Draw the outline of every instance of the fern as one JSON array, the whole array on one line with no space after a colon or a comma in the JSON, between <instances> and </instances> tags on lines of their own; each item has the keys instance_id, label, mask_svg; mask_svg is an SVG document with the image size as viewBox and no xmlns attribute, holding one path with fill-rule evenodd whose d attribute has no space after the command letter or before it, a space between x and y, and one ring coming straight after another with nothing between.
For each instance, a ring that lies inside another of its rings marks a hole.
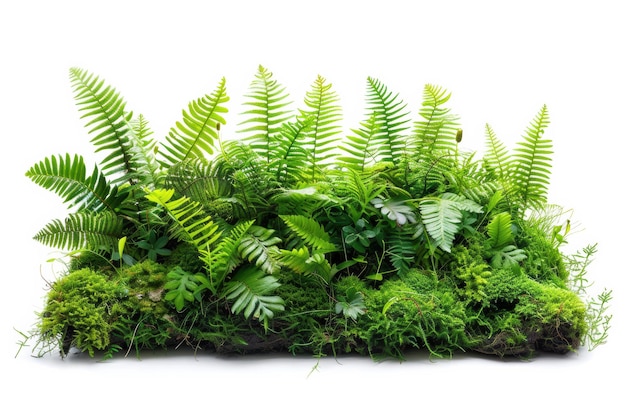
<instances>
[{"instance_id":1,"label":"fern","mask_svg":"<svg viewBox=\"0 0 626 417\"><path fill-rule=\"evenodd\" d=\"M436 246L447 252L451 251L452 245L457 232L460 230L464 212L482 213L482 207L473 201L452 193L445 193L438 197L429 197L425 198L420 201L419 208L426 231L434 241Z\"/></svg>"},{"instance_id":2,"label":"fern","mask_svg":"<svg viewBox=\"0 0 626 417\"><path fill-rule=\"evenodd\" d=\"M510 243L513 241L513 236L512 221L510 213L506 212L502 212L494 215L487 227L488 236L487 244L493 248L501 247Z\"/></svg>"},{"instance_id":3,"label":"fern","mask_svg":"<svg viewBox=\"0 0 626 417\"><path fill-rule=\"evenodd\" d=\"M323 77L318 76L311 88L306 94L305 101L306 109L301 113L312 118L308 139L310 140L306 148L308 152L308 176L314 182L319 176L320 172L330 165L331 159L335 156L337 147L336 143L340 140L341 128L338 123L342 118L340 106L336 104L338 101L338 96L332 89L332 84L328 83Z\"/></svg>"},{"instance_id":4,"label":"fern","mask_svg":"<svg viewBox=\"0 0 626 417\"><path fill-rule=\"evenodd\" d=\"M246 267L239 270L232 279L226 286L224 295L227 300L234 300L231 310L236 314L243 313L245 318L253 317L263 322L266 329L268 329L269 319L273 318L275 312L284 311L284 301L281 297L274 295L270 295L280 284L275 277L268 275L263 271L252 267Z\"/></svg>"},{"instance_id":5,"label":"fern","mask_svg":"<svg viewBox=\"0 0 626 417\"><path fill-rule=\"evenodd\" d=\"M204 287L203 284L206 283L206 277L200 273L192 274L185 271L178 265L167 274L167 281L163 288L167 291L164 297L165 301L172 301L175 307L178 312L182 311L187 303L201 300L201 292Z\"/></svg>"},{"instance_id":6,"label":"fern","mask_svg":"<svg viewBox=\"0 0 626 417\"><path fill-rule=\"evenodd\" d=\"M280 134L282 125L290 118L291 111L285 109L291 102L287 102L288 96L284 88L273 78L273 74L260 65L256 76L250 87L250 92L246 97L253 99L242 104L251 108L242 113L251 116L240 124L249 126L238 132L250 134L242 140L249 143L262 159L265 159L268 164L275 160L277 151L275 144L276 137Z\"/></svg>"},{"instance_id":7,"label":"fern","mask_svg":"<svg viewBox=\"0 0 626 417\"><path fill-rule=\"evenodd\" d=\"M77 68L70 68L70 76L77 106L82 114L81 118L87 119L86 127L90 127L89 134L93 135L91 141L96 147L96 152L108 151L108 154L100 162L101 169L106 176L112 178L116 175L122 175L122 181L135 172L135 167L131 164L133 143L133 132L131 124L132 114L125 111L126 103L115 89L105 84L104 80L84 70Z\"/></svg>"},{"instance_id":8,"label":"fern","mask_svg":"<svg viewBox=\"0 0 626 417\"><path fill-rule=\"evenodd\" d=\"M514 152L512 158L515 169L513 173L515 192L518 202L519 212L523 215L528 208L537 208L546 203L551 171L552 140L542 137L549 123L548 108L544 105L530 124Z\"/></svg>"},{"instance_id":9,"label":"fern","mask_svg":"<svg viewBox=\"0 0 626 417\"><path fill-rule=\"evenodd\" d=\"M133 178L129 178L130 181L138 180L142 186L152 188L156 187L162 177L162 173L160 165L156 159L156 155L158 150L157 143L147 121L144 116L140 114L136 119L131 120L130 124L133 131L135 139L131 151L132 164L135 168L138 174Z\"/></svg>"},{"instance_id":10,"label":"fern","mask_svg":"<svg viewBox=\"0 0 626 417\"><path fill-rule=\"evenodd\" d=\"M398 94L390 93L384 84L375 78L367 77L367 97L368 111L366 121L361 124L362 129L352 131L358 136L348 136L345 145L339 147L349 155L337 158L348 163L351 168L362 171L369 162L391 162L397 165L407 153L407 141L404 132L409 121L407 117L406 104L398 98Z\"/></svg>"},{"instance_id":11,"label":"fern","mask_svg":"<svg viewBox=\"0 0 626 417\"><path fill-rule=\"evenodd\" d=\"M450 109L442 106L450 99L451 93L440 87L428 83L424 88L422 106L419 112L422 120L414 122L414 133L416 137L417 154L417 158L425 157L429 159L438 154L455 154L457 147L457 134L459 126L457 121L458 117L450 113Z\"/></svg>"},{"instance_id":12,"label":"fern","mask_svg":"<svg viewBox=\"0 0 626 417\"><path fill-rule=\"evenodd\" d=\"M328 283L333 273L333 268L321 252L315 252L311 253L307 247L303 245L303 247L290 250L282 249L280 250L279 259L282 264L298 274L320 278L324 283Z\"/></svg>"},{"instance_id":13,"label":"fern","mask_svg":"<svg viewBox=\"0 0 626 417\"><path fill-rule=\"evenodd\" d=\"M488 170L493 172L498 179L506 179L510 174L511 163L510 156L504 143L497 138L496 134L493 130L490 125L487 124L485 128L486 142L486 151L484 157L485 164Z\"/></svg>"},{"instance_id":14,"label":"fern","mask_svg":"<svg viewBox=\"0 0 626 417\"><path fill-rule=\"evenodd\" d=\"M330 237L320 224L313 219L299 215L281 215L279 216L292 231L307 244L317 250L328 252L336 250L335 245L330 241Z\"/></svg>"},{"instance_id":15,"label":"fern","mask_svg":"<svg viewBox=\"0 0 626 417\"><path fill-rule=\"evenodd\" d=\"M276 245L281 242L281 239L273 235L275 231L258 226L251 226L248 230L248 232L241 240L238 247L238 250L241 257L249 262L254 263L256 267L268 274L272 274L278 271L280 267L277 260L278 248Z\"/></svg>"},{"instance_id":16,"label":"fern","mask_svg":"<svg viewBox=\"0 0 626 417\"><path fill-rule=\"evenodd\" d=\"M34 239L47 246L69 250L88 249L98 251L103 249L109 251L117 246L118 241L123 233L123 222L119 217L110 212L105 212L97 214L88 212L71 213L66 219L62 220L54 219L34 236Z\"/></svg>"},{"instance_id":17,"label":"fern","mask_svg":"<svg viewBox=\"0 0 626 417\"><path fill-rule=\"evenodd\" d=\"M96 166L90 176L87 176L86 167L83 157L78 155L71 156L68 154L57 157L53 155L34 165L26 172L26 176L39 186L55 193L67 203L69 208L75 207L79 211L86 211L99 212L105 210L113 212L120 208L128 194L109 184L104 176Z\"/></svg>"},{"instance_id":18,"label":"fern","mask_svg":"<svg viewBox=\"0 0 626 417\"><path fill-rule=\"evenodd\" d=\"M214 247L210 247L200 250L201 258L209 272L209 276L211 281L211 287L214 292L218 292L230 273L236 268L242 264L243 260L239 250L239 246L247 234L254 221L249 220L239 222L229 231L228 235L224 236L216 243Z\"/></svg>"},{"instance_id":19,"label":"fern","mask_svg":"<svg viewBox=\"0 0 626 417\"><path fill-rule=\"evenodd\" d=\"M192 201L187 197L182 197L172 201L174 190L157 189L147 193L145 197L149 200L165 208L168 213L175 223L172 232L172 236L190 243L200 250L204 250L217 240L221 233L218 229L218 225L213 222L210 216L203 211L199 203Z\"/></svg>"},{"instance_id":20,"label":"fern","mask_svg":"<svg viewBox=\"0 0 626 417\"><path fill-rule=\"evenodd\" d=\"M303 180L307 180L306 175L308 168L309 151L306 144L314 119L313 114L302 114L293 122L285 123L276 138L274 158L269 167L275 177L276 181L286 186L296 183Z\"/></svg>"},{"instance_id":21,"label":"fern","mask_svg":"<svg viewBox=\"0 0 626 417\"><path fill-rule=\"evenodd\" d=\"M185 161L172 166L168 169L165 181L165 187L174 189L177 194L186 196L193 200L202 204L205 209L214 206L218 202L231 196L233 192L233 188L231 179L232 169L227 165L223 159L219 158L208 160L200 158Z\"/></svg>"},{"instance_id":22,"label":"fern","mask_svg":"<svg viewBox=\"0 0 626 417\"><path fill-rule=\"evenodd\" d=\"M225 79L224 77L213 92L190 102L187 109L183 113L182 120L177 122L170 130L163 145L165 152L160 162L163 168L168 168L177 163L191 159L204 157L215 152L215 143L219 138L219 132L220 126L226 123L223 116L228 110L222 105L230 100L226 92Z\"/></svg>"}]
</instances>

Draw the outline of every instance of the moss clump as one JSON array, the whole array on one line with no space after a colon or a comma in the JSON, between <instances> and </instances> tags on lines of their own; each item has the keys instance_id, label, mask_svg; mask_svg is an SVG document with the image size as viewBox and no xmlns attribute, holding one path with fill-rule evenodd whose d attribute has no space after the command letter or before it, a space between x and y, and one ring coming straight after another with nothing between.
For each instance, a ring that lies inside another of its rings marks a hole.
<instances>
[{"instance_id":1,"label":"moss clump","mask_svg":"<svg viewBox=\"0 0 626 417\"><path fill-rule=\"evenodd\" d=\"M62 354L66 354L72 345L93 355L95 351L104 350L110 345L112 328L111 311L115 310L115 305L127 296L127 287L118 280L112 280L103 274L84 268L70 273L52 284L46 299L45 307L41 314L41 321L39 325L39 331L43 339L51 343L56 343L60 346Z\"/></svg>"}]
</instances>

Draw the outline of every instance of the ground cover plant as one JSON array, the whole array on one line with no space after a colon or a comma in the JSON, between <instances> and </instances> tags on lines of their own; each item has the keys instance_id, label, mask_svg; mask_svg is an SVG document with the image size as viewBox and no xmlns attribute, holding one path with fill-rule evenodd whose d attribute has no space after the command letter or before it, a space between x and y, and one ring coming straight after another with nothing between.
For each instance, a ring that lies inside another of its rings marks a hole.
<instances>
[{"instance_id":1,"label":"ground cover plant","mask_svg":"<svg viewBox=\"0 0 626 417\"><path fill-rule=\"evenodd\" d=\"M222 138L221 127L227 123L227 94L225 78L219 81L214 91L190 102L163 140L157 141L145 117L130 111L121 95L97 75L76 67L68 71L76 103L99 162L89 168L80 154L52 155L33 165L25 174L36 184L57 195L67 204L69 214L63 219L53 219L34 236L38 242L65 252L63 273L52 280L33 330L20 333L37 355L75 350L108 358L115 354L190 346L198 350L221 353L285 352L318 356L350 353L402 359L408 350L424 350L436 358L464 351L528 358L542 352L568 353L585 345L592 349L606 341L611 317L607 313L612 291L588 296L587 269L597 249L595 243L568 255L562 248L571 230L570 212L548 201L553 142L544 135L550 121L547 106L541 107L514 148L509 150L488 124L485 129L485 155L461 149L462 129L457 116L447 107L451 94L441 86L425 85L419 114L410 114L404 101L377 78L365 79L365 115L360 125L343 134L339 96L321 75L313 81L300 106L294 109L288 91L261 65L251 83L236 138Z\"/></svg>"}]
</instances>

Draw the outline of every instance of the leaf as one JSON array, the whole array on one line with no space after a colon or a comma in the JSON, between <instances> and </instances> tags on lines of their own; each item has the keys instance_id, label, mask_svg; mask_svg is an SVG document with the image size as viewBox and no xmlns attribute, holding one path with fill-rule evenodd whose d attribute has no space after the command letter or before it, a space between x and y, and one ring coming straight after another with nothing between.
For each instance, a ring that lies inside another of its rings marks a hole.
<instances>
[{"instance_id":1,"label":"leaf","mask_svg":"<svg viewBox=\"0 0 626 417\"><path fill-rule=\"evenodd\" d=\"M428 84L424 87L422 105L419 113L421 120L414 122L414 132L417 142L417 153L418 157L427 156L431 157L438 154L451 154L455 153L458 144L456 138L459 127L457 116L450 113L450 109L443 106L451 98L451 93L439 86Z\"/></svg>"},{"instance_id":2,"label":"leaf","mask_svg":"<svg viewBox=\"0 0 626 417\"><path fill-rule=\"evenodd\" d=\"M70 69L70 77L75 95L75 100L81 114L81 118L87 120L86 127L90 127L89 134L93 135L91 143L95 145L97 153L107 151L108 153L100 162L101 169L106 176L112 176L118 174L128 176L130 172L134 172L135 168L130 162L133 158L133 130L131 125L132 113L125 110L126 104L118 92L98 77L82 69L74 67Z\"/></svg>"},{"instance_id":3,"label":"leaf","mask_svg":"<svg viewBox=\"0 0 626 417\"><path fill-rule=\"evenodd\" d=\"M108 251L114 251L118 244L118 240L122 237L123 229L123 224L122 219L110 212L97 213L89 212L80 212L76 213L72 213L64 220L55 219L50 222L34 236L34 239L45 245L61 249L74 250L85 248L98 251L104 249Z\"/></svg>"},{"instance_id":4,"label":"leaf","mask_svg":"<svg viewBox=\"0 0 626 417\"><path fill-rule=\"evenodd\" d=\"M177 311L182 311L186 304L200 298L199 292L204 288L200 286L200 284L204 278L201 274L192 274L183 270L180 266L176 266L166 276L168 280L163 288L167 291L164 297L165 301L173 301L174 304Z\"/></svg>"},{"instance_id":5,"label":"leaf","mask_svg":"<svg viewBox=\"0 0 626 417\"><path fill-rule=\"evenodd\" d=\"M266 329L268 324L269 319L273 318L275 312L284 311L284 302L282 298L274 295L269 294L281 285L275 277L266 274L261 270L251 266L247 266L239 270L231 280L225 285L224 296L226 300L234 300L231 310L236 314L242 313L246 319L252 317L264 322Z\"/></svg>"},{"instance_id":6,"label":"leaf","mask_svg":"<svg viewBox=\"0 0 626 417\"><path fill-rule=\"evenodd\" d=\"M528 208L536 208L547 201L547 194L550 182L551 168L552 141L543 137L545 130L549 123L548 108L544 105L530 124L514 152L513 161L515 168L513 175L516 196L519 200L519 207L522 215Z\"/></svg>"},{"instance_id":7,"label":"leaf","mask_svg":"<svg viewBox=\"0 0 626 417\"><path fill-rule=\"evenodd\" d=\"M272 73L262 66L259 66L255 79L250 86L250 92L245 96L252 100L242 103L249 109L242 113L250 116L239 125L247 125L247 127L237 132L249 134L242 141L248 142L261 158L270 163L281 156L274 143L281 130L281 126L290 118L292 112L286 108L291 103L286 101L289 95L285 92L285 88L274 79Z\"/></svg>"},{"instance_id":8,"label":"leaf","mask_svg":"<svg viewBox=\"0 0 626 417\"><path fill-rule=\"evenodd\" d=\"M445 193L438 197L427 197L420 201L419 208L425 228L428 233L434 240L436 245L446 252L450 252L456 233L460 230L460 226L463 216L463 212L471 212L478 213L482 212L482 207L473 201L452 193Z\"/></svg>"},{"instance_id":9,"label":"leaf","mask_svg":"<svg viewBox=\"0 0 626 417\"><path fill-rule=\"evenodd\" d=\"M279 216L292 231L306 243L310 245L315 249L327 252L335 251L336 249L335 245L330 242L330 236L318 222L311 218L300 215L281 215Z\"/></svg>"},{"instance_id":10,"label":"leaf","mask_svg":"<svg viewBox=\"0 0 626 417\"><path fill-rule=\"evenodd\" d=\"M365 313L366 308L363 293L355 289L354 287L351 287L346 290L346 295L340 298L335 307L335 311L338 315L342 313L346 317L356 321L359 316Z\"/></svg>"},{"instance_id":11,"label":"leaf","mask_svg":"<svg viewBox=\"0 0 626 417\"><path fill-rule=\"evenodd\" d=\"M510 244L513 240L513 235L511 215L507 212L502 212L495 215L487 226L488 237L487 243L490 247L495 248Z\"/></svg>"},{"instance_id":12,"label":"leaf","mask_svg":"<svg viewBox=\"0 0 626 417\"><path fill-rule=\"evenodd\" d=\"M77 211L88 211L99 212L103 210L114 212L121 207L129 192L121 190L116 186L111 186L105 177L96 166L88 177L83 156L66 154L65 156L58 156L53 155L34 165L26 171L26 176L39 186L55 193L67 203L69 208L75 207Z\"/></svg>"},{"instance_id":13,"label":"leaf","mask_svg":"<svg viewBox=\"0 0 626 417\"><path fill-rule=\"evenodd\" d=\"M417 220L412 207L407 204L405 200L384 200L380 198L374 198L371 202L375 207L380 209L382 214L399 226L403 226L408 223L415 223Z\"/></svg>"},{"instance_id":14,"label":"leaf","mask_svg":"<svg viewBox=\"0 0 626 417\"><path fill-rule=\"evenodd\" d=\"M165 152L160 162L164 168L168 168L178 163L196 158L202 158L209 154L213 154L215 150L215 142L219 137L219 127L227 122L223 116L228 110L222 105L230 100L226 93L225 78L222 78L213 93L205 95L189 103L187 109L183 111L182 120L178 121L170 130L162 146Z\"/></svg>"},{"instance_id":15,"label":"leaf","mask_svg":"<svg viewBox=\"0 0 626 417\"><path fill-rule=\"evenodd\" d=\"M337 104L338 98L336 92L332 90L332 84L328 83L323 77L318 76L304 98L306 109L301 111L303 115L311 118L306 149L308 154L307 165L308 176L314 183L319 175L319 171L328 167L330 158L335 156L337 148L336 144L341 138L342 129L338 122L342 119L341 107Z\"/></svg>"}]
</instances>

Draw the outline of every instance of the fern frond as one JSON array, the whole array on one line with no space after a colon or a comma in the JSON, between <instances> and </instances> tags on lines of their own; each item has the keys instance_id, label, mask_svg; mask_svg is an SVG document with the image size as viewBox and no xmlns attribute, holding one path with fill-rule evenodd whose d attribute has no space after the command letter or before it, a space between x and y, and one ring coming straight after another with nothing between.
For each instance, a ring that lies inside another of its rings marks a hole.
<instances>
[{"instance_id":1,"label":"fern frond","mask_svg":"<svg viewBox=\"0 0 626 417\"><path fill-rule=\"evenodd\" d=\"M447 180L449 184L448 189L453 192L462 195L471 200L479 202L487 200L501 187L501 182L493 178L481 164L473 159L474 153L456 158L458 163L451 165L450 169L440 172Z\"/></svg>"},{"instance_id":2,"label":"fern frond","mask_svg":"<svg viewBox=\"0 0 626 417\"><path fill-rule=\"evenodd\" d=\"M487 227L488 238L487 243L491 248L495 248L507 245L513 241L512 219L510 213L506 212L501 212L493 216Z\"/></svg>"},{"instance_id":3,"label":"fern frond","mask_svg":"<svg viewBox=\"0 0 626 417\"><path fill-rule=\"evenodd\" d=\"M546 202L551 172L552 141L543 137L545 130L549 123L548 107L544 105L530 124L514 152L512 158L515 168L513 175L516 196L519 200L520 213L524 214L527 208L536 208Z\"/></svg>"},{"instance_id":4,"label":"fern frond","mask_svg":"<svg viewBox=\"0 0 626 417\"><path fill-rule=\"evenodd\" d=\"M245 96L252 100L242 104L250 108L242 113L251 116L240 123L248 126L237 133L249 133L242 141L249 143L262 159L269 163L275 160L276 147L274 145L275 137L280 133L281 127L290 117L292 112L285 107L292 103L286 101L289 96L284 87L275 80L272 73L262 66L259 66L258 71L250 87L250 93Z\"/></svg>"},{"instance_id":5,"label":"fern frond","mask_svg":"<svg viewBox=\"0 0 626 417\"><path fill-rule=\"evenodd\" d=\"M386 243L387 249L392 266L396 269L397 273L401 276L408 272L415 260L416 250L412 230L394 229L389 235Z\"/></svg>"},{"instance_id":6,"label":"fern frond","mask_svg":"<svg viewBox=\"0 0 626 417\"><path fill-rule=\"evenodd\" d=\"M409 112L405 110L407 105L399 98L399 94L395 94L389 91L386 85L374 78L368 76L367 81L367 94L368 112L375 116L376 124L380 127L374 138L374 148L371 153L377 154L381 154L380 162L392 162L397 165L407 153L408 138L405 132L408 127L409 119L407 116Z\"/></svg>"},{"instance_id":7,"label":"fern frond","mask_svg":"<svg viewBox=\"0 0 626 417\"><path fill-rule=\"evenodd\" d=\"M371 114L370 117L361 123L361 127L357 129L352 129L353 135L347 135L345 140L338 146L345 153L336 158L347 168L359 172L364 171L366 167L378 161L380 155L376 153L374 144L376 136L380 129L377 123L375 114Z\"/></svg>"},{"instance_id":8,"label":"fern frond","mask_svg":"<svg viewBox=\"0 0 626 417\"><path fill-rule=\"evenodd\" d=\"M311 87L311 89L306 93L305 100L306 109L303 113L312 117L311 128L309 135L310 142L307 147L309 155L308 164L308 175L314 182L319 175L320 171L324 169L330 164L332 158L336 155L337 143L340 139L342 131L339 123L342 117L341 107L337 104L338 98L336 92L332 90L332 84L328 83L323 77L318 76Z\"/></svg>"},{"instance_id":9,"label":"fern frond","mask_svg":"<svg viewBox=\"0 0 626 417\"><path fill-rule=\"evenodd\" d=\"M204 212L198 202L192 201L187 197L182 197L173 201L174 189L156 189L147 193L145 197L149 200L165 208L170 217L173 219L175 225L172 229L172 237L174 237L192 244L199 250L204 250L217 240L221 233L217 224L213 222L211 217Z\"/></svg>"},{"instance_id":10,"label":"fern frond","mask_svg":"<svg viewBox=\"0 0 626 417\"><path fill-rule=\"evenodd\" d=\"M279 259L282 264L298 274L319 278L321 278L323 282L328 283L332 273L332 268L329 262L323 254L318 252L310 253L308 247L305 246L289 250L284 249L280 250Z\"/></svg>"},{"instance_id":11,"label":"fern frond","mask_svg":"<svg viewBox=\"0 0 626 417\"><path fill-rule=\"evenodd\" d=\"M228 300L234 300L231 310L236 314L242 313L246 319L252 317L263 322L266 329L269 321L273 317L275 312L284 311L284 301L280 296L270 295L280 284L276 278L259 269L252 267L246 267L239 270L231 280L227 284L224 291L224 297Z\"/></svg>"},{"instance_id":12,"label":"fern frond","mask_svg":"<svg viewBox=\"0 0 626 417\"><path fill-rule=\"evenodd\" d=\"M253 220L239 222L224 236L220 238L214 248L208 247L200 251L202 260L205 264L214 288L219 288L226 279L229 274L244 261L240 254L239 248L243 239L254 222Z\"/></svg>"},{"instance_id":13,"label":"fern frond","mask_svg":"<svg viewBox=\"0 0 626 417\"><path fill-rule=\"evenodd\" d=\"M456 233L460 230L460 226L463 218L463 212L469 212L478 213L482 212L482 207L473 201L459 195L449 193L445 193L438 197L427 197L420 201L419 208L425 228L428 233L434 241L436 245L446 252L450 252Z\"/></svg>"},{"instance_id":14,"label":"fern frond","mask_svg":"<svg viewBox=\"0 0 626 417\"><path fill-rule=\"evenodd\" d=\"M71 250L86 249L111 251L112 249L117 247L118 240L122 237L123 229L123 221L113 213L109 212L96 213L90 212L80 212L70 214L66 219L62 220L57 219L53 220L35 235L34 239L45 245L63 250Z\"/></svg>"},{"instance_id":15,"label":"fern frond","mask_svg":"<svg viewBox=\"0 0 626 417\"><path fill-rule=\"evenodd\" d=\"M424 87L422 104L419 114L423 120L414 122L414 133L416 137L417 154L417 158L427 157L427 159L431 159L434 155L443 154L454 154L457 148L457 134L459 126L458 117L450 113L450 109L443 106L450 99L451 94L441 87L429 84Z\"/></svg>"},{"instance_id":16,"label":"fern frond","mask_svg":"<svg viewBox=\"0 0 626 417\"><path fill-rule=\"evenodd\" d=\"M328 252L336 250L335 245L330 240L330 236L318 222L311 218L300 215L281 215L279 216L292 231L307 244L316 250Z\"/></svg>"},{"instance_id":17,"label":"fern frond","mask_svg":"<svg viewBox=\"0 0 626 417\"><path fill-rule=\"evenodd\" d=\"M126 192L119 190L117 186L111 186L96 165L90 176L87 176L85 163L82 156L65 154L67 155L57 157L53 155L34 165L26 172L26 176L39 186L55 193L62 198L69 208L76 207L78 211L87 211L99 212L105 210L114 212L120 207L127 196Z\"/></svg>"},{"instance_id":18,"label":"fern frond","mask_svg":"<svg viewBox=\"0 0 626 417\"><path fill-rule=\"evenodd\" d=\"M277 258L279 251L277 245L282 240L272 234L276 231L259 226L251 226L248 230L248 232L241 240L238 247L238 250L241 257L249 262L254 263L256 267L268 274L272 274L278 271L280 268Z\"/></svg>"},{"instance_id":19,"label":"fern frond","mask_svg":"<svg viewBox=\"0 0 626 417\"><path fill-rule=\"evenodd\" d=\"M232 169L227 165L223 159L219 158L208 160L201 158L196 158L185 161L172 166L167 171L167 176L165 179L165 187L174 189L177 194L187 196L192 200L197 201L205 207L212 205L218 199L230 197L233 191L231 179Z\"/></svg>"},{"instance_id":20,"label":"fern frond","mask_svg":"<svg viewBox=\"0 0 626 417\"><path fill-rule=\"evenodd\" d=\"M312 114L302 114L293 122L288 122L283 125L280 132L276 138L275 145L276 149L273 155L274 160L270 164L269 169L273 172L277 182L281 183L286 187L290 185L306 179L306 175L308 167L309 153L307 142L314 118Z\"/></svg>"},{"instance_id":21,"label":"fern frond","mask_svg":"<svg viewBox=\"0 0 626 417\"><path fill-rule=\"evenodd\" d=\"M130 120L131 127L134 132L131 151L130 155L132 159L131 163L137 172L132 178L128 178L128 180L137 182L142 186L153 188L158 185L162 175L161 174L160 166L156 158L157 150L157 142L154 138L148 122L144 116L140 114L136 119Z\"/></svg>"},{"instance_id":22,"label":"fern frond","mask_svg":"<svg viewBox=\"0 0 626 417\"><path fill-rule=\"evenodd\" d=\"M222 78L215 90L211 93L190 102L187 109L183 111L182 120L178 121L175 126L171 128L162 146L165 151L160 162L163 167L167 168L185 160L204 157L208 154L213 154L215 150L215 142L219 140L219 132L220 126L226 123L223 114L227 113L228 109L222 105L230 100L226 91L226 79Z\"/></svg>"},{"instance_id":23,"label":"fern frond","mask_svg":"<svg viewBox=\"0 0 626 417\"><path fill-rule=\"evenodd\" d=\"M77 106L82 114L81 119L87 119L86 127L90 128L89 134L93 135L91 143L96 146L96 152L109 151L100 163L100 168L106 177L112 177L116 175L128 175L134 171L134 167L130 164L133 144L131 138L133 133L131 125L132 113L125 110L126 104L118 92L97 76L79 68L70 68L70 76Z\"/></svg>"},{"instance_id":24,"label":"fern frond","mask_svg":"<svg viewBox=\"0 0 626 417\"><path fill-rule=\"evenodd\" d=\"M500 140L499 140L491 126L487 124L485 128L486 142L486 151L484 157L485 164L487 169L495 174L496 178L503 180L509 177L511 165L509 153L504 143Z\"/></svg>"}]
</instances>

